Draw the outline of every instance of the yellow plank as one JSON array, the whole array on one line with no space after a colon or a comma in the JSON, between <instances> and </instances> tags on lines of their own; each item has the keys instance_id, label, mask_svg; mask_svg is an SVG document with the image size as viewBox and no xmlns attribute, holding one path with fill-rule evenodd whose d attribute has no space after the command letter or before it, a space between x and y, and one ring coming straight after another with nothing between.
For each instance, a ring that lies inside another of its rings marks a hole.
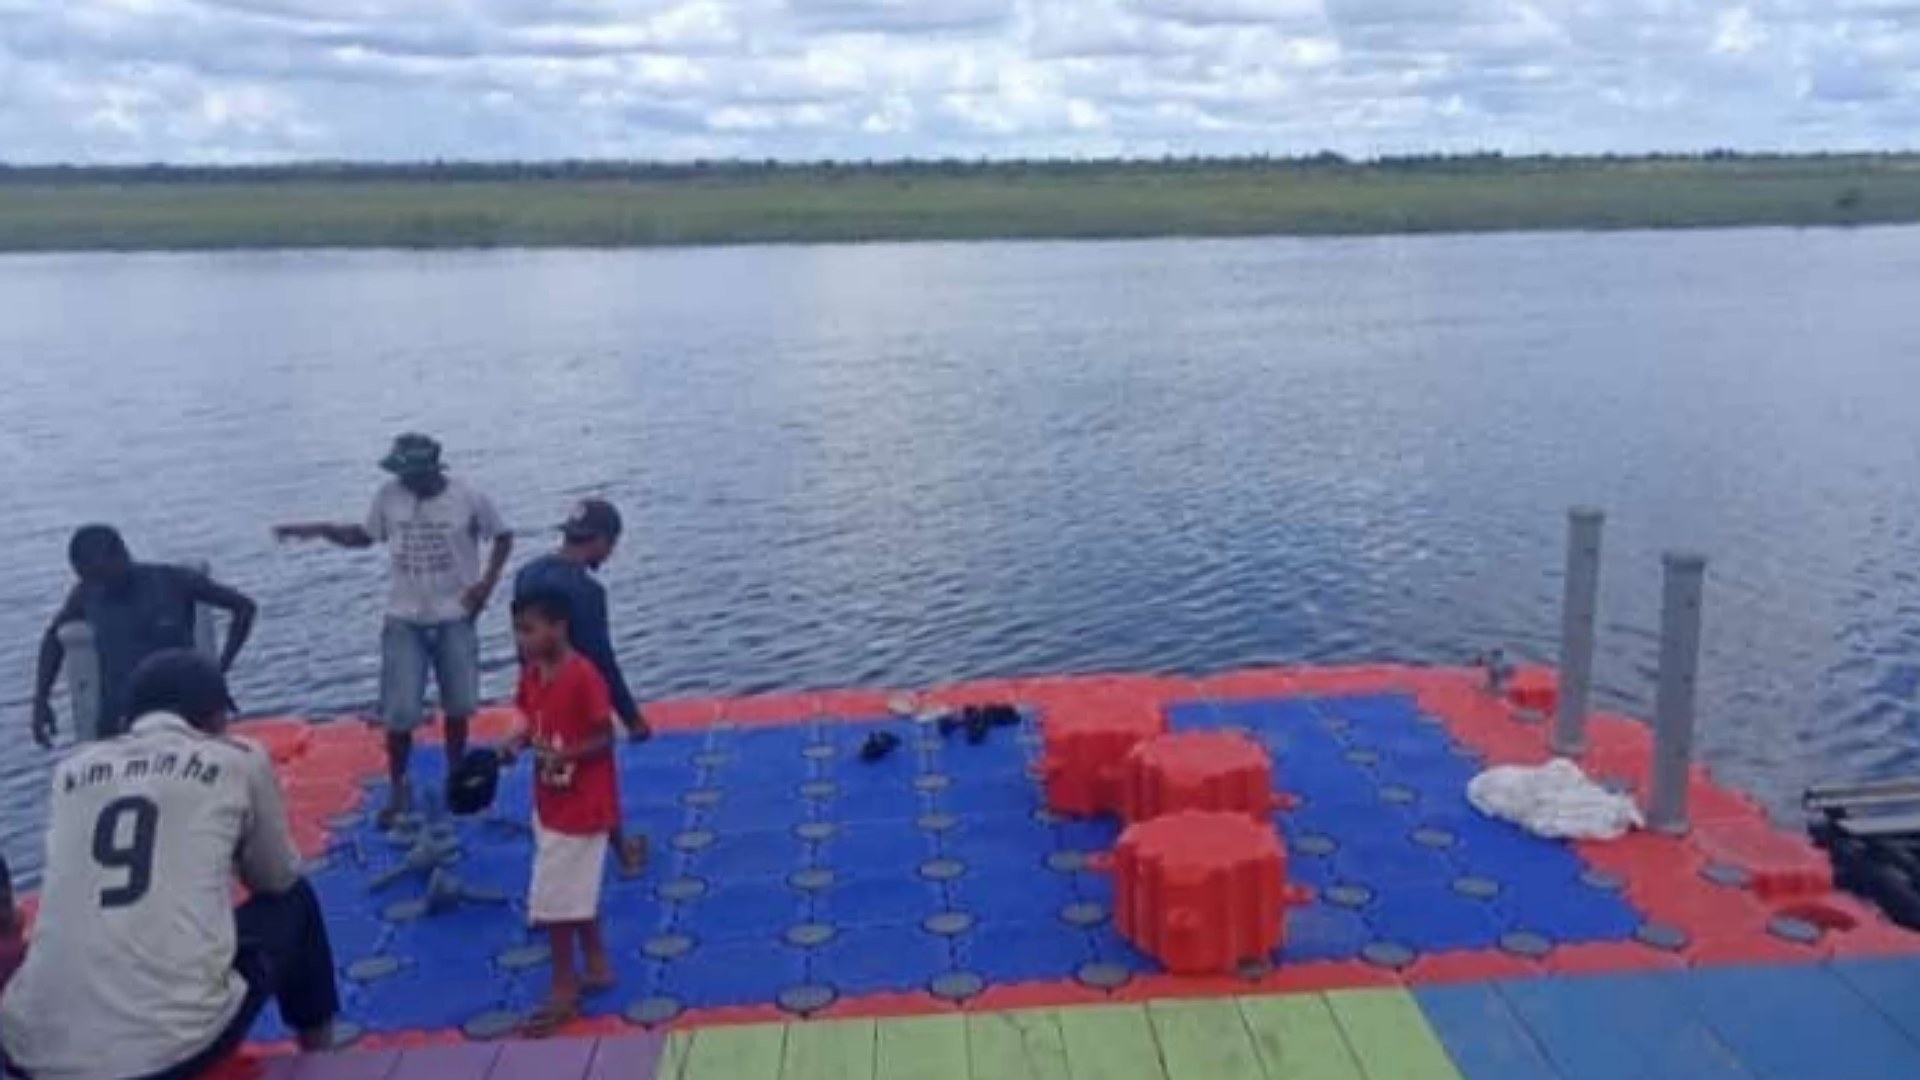
<instances>
[{"instance_id":1,"label":"yellow plank","mask_svg":"<svg viewBox=\"0 0 1920 1080\"><path fill-rule=\"evenodd\" d=\"M874 1080L876 1041L876 1022L870 1018L857 1020L809 1022L788 1025L780 1080Z\"/></svg>"},{"instance_id":2,"label":"yellow plank","mask_svg":"<svg viewBox=\"0 0 1920 1080\"><path fill-rule=\"evenodd\" d=\"M1327 995L1327 1004L1368 1080L1463 1080L1428 1023L1417 1002L1404 989L1332 992Z\"/></svg>"},{"instance_id":3,"label":"yellow plank","mask_svg":"<svg viewBox=\"0 0 1920 1080\"><path fill-rule=\"evenodd\" d=\"M1267 1080L1363 1080L1362 1073L1325 999L1316 993L1299 995L1241 998L1239 1008L1264 1069Z\"/></svg>"},{"instance_id":4,"label":"yellow plank","mask_svg":"<svg viewBox=\"0 0 1920 1080\"><path fill-rule=\"evenodd\" d=\"M1056 1012L1030 1010L971 1014L966 1018L969 1067L973 1080L1071 1080L1064 1040Z\"/></svg>"},{"instance_id":5,"label":"yellow plank","mask_svg":"<svg viewBox=\"0 0 1920 1080\"><path fill-rule=\"evenodd\" d=\"M880 1021L877 1032L876 1075L882 1080L969 1080L968 1030L965 1019L959 1014Z\"/></svg>"},{"instance_id":6,"label":"yellow plank","mask_svg":"<svg viewBox=\"0 0 1920 1080\"><path fill-rule=\"evenodd\" d=\"M1172 1000L1151 1002L1147 1009L1167 1075L1175 1080L1265 1080L1265 1073L1236 1002L1230 998L1199 1000Z\"/></svg>"},{"instance_id":7,"label":"yellow plank","mask_svg":"<svg viewBox=\"0 0 1920 1080\"><path fill-rule=\"evenodd\" d=\"M1145 1008L1137 1006L1098 1006L1060 1010L1058 1015L1073 1079L1094 1078L1098 1080L1168 1080Z\"/></svg>"},{"instance_id":8,"label":"yellow plank","mask_svg":"<svg viewBox=\"0 0 1920 1080\"><path fill-rule=\"evenodd\" d=\"M702 1028L692 1034L682 1073L683 1080L779 1080L787 1025L764 1024L747 1026Z\"/></svg>"}]
</instances>

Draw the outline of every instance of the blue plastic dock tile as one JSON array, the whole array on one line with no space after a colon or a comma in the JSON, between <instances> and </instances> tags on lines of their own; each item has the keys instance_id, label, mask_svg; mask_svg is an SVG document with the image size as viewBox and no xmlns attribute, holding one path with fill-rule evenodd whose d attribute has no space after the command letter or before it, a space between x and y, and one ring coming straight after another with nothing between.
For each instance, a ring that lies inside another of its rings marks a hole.
<instances>
[{"instance_id":1,"label":"blue plastic dock tile","mask_svg":"<svg viewBox=\"0 0 1920 1080\"><path fill-rule=\"evenodd\" d=\"M1041 869L1034 872L993 871L969 874L948 884L947 893L952 909L966 912L981 921L1027 922L1053 918L1061 908L1083 899L1072 878Z\"/></svg>"},{"instance_id":2,"label":"blue plastic dock tile","mask_svg":"<svg viewBox=\"0 0 1920 1080\"><path fill-rule=\"evenodd\" d=\"M942 886L923 880L915 873L881 875L842 875L832 888L811 898L810 917L813 921L828 923L842 928L900 926L916 927L929 915L946 909L946 894Z\"/></svg>"},{"instance_id":3,"label":"blue plastic dock tile","mask_svg":"<svg viewBox=\"0 0 1920 1080\"><path fill-rule=\"evenodd\" d=\"M980 923L967 935L954 941L954 955L957 968L974 972L993 985L1071 979L1082 965L1095 959L1095 950L1087 933L1054 919L1036 923Z\"/></svg>"},{"instance_id":4,"label":"blue plastic dock tile","mask_svg":"<svg viewBox=\"0 0 1920 1080\"><path fill-rule=\"evenodd\" d=\"M782 990L808 982L807 956L803 951L782 945L759 942L737 941L702 947L689 956L668 965L657 975L658 992L678 998L686 1008L701 1008L771 1004Z\"/></svg>"},{"instance_id":5,"label":"blue plastic dock tile","mask_svg":"<svg viewBox=\"0 0 1920 1080\"><path fill-rule=\"evenodd\" d=\"M409 958L427 970L434 971L471 962L475 957L488 958L525 940L526 930L523 920L507 907L472 905L402 924L395 929L385 951Z\"/></svg>"},{"instance_id":6,"label":"blue plastic dock tile","mask_svg":"<svg viewBox=\"0 0 1920 1080\"><path fill-rule=\"evenodd\" d=\"M1419 710L1413 698L1407 695L1395 694L1324 698L1319 701L1322 708L1328 712L1352 722L1356 728L1390 728L1411 726L1420 722Z\"/></svg>"},{"instance_id":7,"label":"blue plastic dock tile","mask_svg":"<svg viewBox=\"0 0 1920 1080\"><path fill-rule=\"evenodd\" d=\"M1837 975L1821 965L1759 968L1721 968L1692 971L1677 980L1693 1009L1754 1074L1766 1080L1801 1080L1811 1077L1844 1077L1848 1080L1909 1080L1920 1075L1920 1046Z\"/></svg>"},{"instance_id":8,"label":"blue plastic dock tile","mask_svg":"<svg viewBox=\"0 0 1920 1080\"><path fill-rule=\"evenodd\" d=\"M1060 850L1073 850L1087 852L1105 851L1113 847L1123 829L1116 820L1109 818L1092 819L1063 821L1053 827L1055 847Z\"/></svg>"},{"instance_id":9,"label":"blue plastic dock tile","mask_svg":"<svg viewBox=\"0 0 1920 1080\"><path fill-rule=\"evenodd\" d=\"M1458 895L1447 885L1381 889L1362 915L1378 939L1401 943L1425 953L1491 948L1498 944L1503 929L1488 905Z\"/></svg>"},{"instance_id":10,"label":"blue plastic dock tile","mask_svg":"<svg viewBox=\"0 0 1920 1080\"><path fill-rule=\"evenodd\" d=\"M330 941L336 960L343 964L381 952L391 935L390 925L346 908L323 907Z\"/></svg>"},{"instance_id":11,"label":"blue plastic dock tile","mask_svg":"<svg viewBox=\"0 0 1920 1080\"><path fill-rule=\"evenodd\" d=\"M1039 790L1022 775L1015 774L1002 778L971 778L957 782L934 797L934 803L940 810L962 816L990 818L1024 817L1030 819L1033 812L1043 805Z\"/></svg>"},{"instance_id":12,"label":"blue plastic dock tile","mask_svg":"<svg viewBox=\"0 0 1920 1080\"><path fill-rule=\"evenodd\" d=\"M1561 943L1625 940L1646 920L1632 908L1622 894L1589 886L1577 880L1556 881L1509 873L1501 876L1502 891L1493 904L1504 913L1512 928L1539 931Z\"/></svg>"},{"instance_id":13,"label":"blue plastic dock tile","mask_svg":"<svg viewBox=\"0 0 1920 1080\"><path fill-rule=\"evenodd\" d=\"M479 1013L506 1002L506 982L485 963L471 960L459 965L442 963L430 970L412 966L394 977L370 985L360 992L357 1008L350 1010L348 1018L369 1030L383 1032L453 1028Z\"/></svg>"},{"instance_id":14,"label":"blue plastic dock tile","mask_svg":"<svg viewBox=\"0 0 1920 1080\"><path fill-rule=\"evenodd\" d=\"M1419 988L1414 993L1433 1030L1466 1080L1567 1080L1546 1057L1532 1035L1513 1014L1505 999L1489 983ZM1626 1075L1614 1080L1630 1080Z\"/></svg>"},{"instance_id":15,"label":"blue plastic dock tile","mask_svg":"<svg viewBox=\"0 0 1920 1080\"><path fill-rule=\"evenodd\" d=\"M889 821L843 824L832 838L816 845L814 859L820 865L830 867L842 875L870 874L874 875L907 874L939 854L937 842L932 835L918 828L913 817Z\"/></svg>"},{"instance_id":16,"label":"blue plastic dock tile","mask_svg":"<svg viewBox=\"0 0 1920 1080\"><path fill-rule=\"evenodd\" d=\"M1227 724L1219 708L1212 703L1202 702L1187 702L1173 705L1167 711L1169 726L1174 731L1199 731L1210 730Z\"/></svg>"},{"instance_id":17,"label":"blue plastic dock tile","mask_svg":"<svg viewBox=\"0 0 1920 1080\"><path fill-rule=\"evenodd\" d=\"M1046 857L1053 849L1053 834L1051 830L1032 821L1028 818L982 822L976 821L940 836L939 844L942 855L963 860L972 872L1006 871L1035 876L1048 874L1045 864Z\"/></svg>"},{"instance_id":18,"label":"blue plastic dock tile","mask_svg":"<svg viewBox=\"0 0 1920 1080\"><path fill-rule=\"evenodd\" d=\"M1164 970L1157 961L1136 949L1132 944L1125 940L1110 922L1085 932L1085 936L1097 962L1117 965L1132 973L1156 973Z\"/></svg>"},{"instance_id":19,"label":"blue plastic dock tile","mask_svg":"<svg viewBox=\"0 0 1920 1080\"><path fill-rule=\"evenodd\" d=\"M1372 929L1360 913L1321 902L1315 902L1288 910L1285 923L1286 937L1281 953L1284 962L1302 962L1352 959L1373 939Z\"/></svg>"},{"instance_id":20,"label":"blue plastic dock tile","mask_svg":"<svg viewBox=\"0 0 1920 1080\"><path fill-rule=\"evenodd\" d=\"M928 804L926 799L909 784L862 787L844 787L831 799L821 801L819 818L848 823L901 822L910 826Z\"/></svg>"},{"instance_id":21,"label":"blue plastic dock tile","mask_svg":"<svg viewBox=\"0 0 1920 1080\"><path fill-rule=\"evenodd\" d=\"M711 880L724 881L739 879L772 878L783 880L794 870L806 864L811 845L794 834L790 826L734 833L721 832L696 862L696 873Z\"/></svg>"},{"instance_id":22,"label":"blue plastic dock tile","mask_svg":"<svg viewBox=\"0 0 1920 1080\"><path fill-rule=\"evenodd\" d=\"M1920 1041L1920 959L1902 957L1835 962L1832 966L1834 973L1916 1041Z\"/></svg>"},{"instance_id":23,"label":"blue plastic dock tile","mask_svg":"<svg viewBox=\"0 0 1920 1080\"><path fill-rule=\"evenodd\" d=\"M1338 876L1343 880L1369 886L1379 893L1423 885L1445 885L1457 875L1454 865L1446 856L1413 843L1409 832L1395 833L1335 834L1340 844L1332 859Z\"/></svg>"},{"instance_id":24,"label":"blue plastic dock tile","mask_svg":"<svg viewBox=\"0 0 1920 1080\"><path fill-rule=\"evenodd\" d=\"M1676 984L1685 974L1655 973L1497 983L1498 990L1567 1080L1615 1080L1624 1076L1652 1080L1752 1080L1752 1074L1735 1055L1694 1013Z\"/></svg>"},{"instance_id":25,"label":"blue plastic dock tile","mask_svg":"<svg viewBox=\"0 0 1920 1080\"><path fill-rule=\"evenodd\" d=\"M954 967L949 943L914 926L862 928L844 931L833 943L810 953L809 972L812 981L832 986L843 996L882 992L905 992L923 988L936 976Z\"/></svg>"},{"instance_id":26,"label":"blue plastic dock tile","mask_svg":"<svg viewBox=\"0 0 1920 1080\"><path fill-rule=\"evenodd\" d=\"M789 927L809 919L809 909L805 896L780 879L753 879L725 882L711 882L708 893L698 899L677 905L676 929L702 942L746 940L773 941Z\"/></svg>"}]
</instances>

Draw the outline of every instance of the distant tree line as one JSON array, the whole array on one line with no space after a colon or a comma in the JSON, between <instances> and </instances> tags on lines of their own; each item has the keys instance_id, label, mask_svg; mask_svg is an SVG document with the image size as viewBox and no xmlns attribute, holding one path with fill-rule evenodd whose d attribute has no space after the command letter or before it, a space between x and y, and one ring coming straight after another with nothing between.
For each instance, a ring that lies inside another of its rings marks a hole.
<instances>
[{"instance_id":1,"label":"distant tree line","mask_svg":"<svg viewBox=\"0 0 1920 1080\"><path fill-rule=\"evenodd\" d=\"M1703 153L1575 156L1511 156L1495 151L1461 154L1426 154L1352 158L1329 151L1301 156L1165 156L1156 158L823 160L807 162L733 159L674 162L602 160L513 161L433 161L386 163L319 161L263 165L187 165L158 163L126 166L0 165L0 185L63 183L155 184L347 182L547 182L813 179L864 176L913 178L1123 175L1131 173L1361 171L1406 173L1517 172L1572 170L1643 164L1918 164L1920 154L1905 152L1857 153L1753 154L1717 148Z\"/></svg>"}]
</instances>

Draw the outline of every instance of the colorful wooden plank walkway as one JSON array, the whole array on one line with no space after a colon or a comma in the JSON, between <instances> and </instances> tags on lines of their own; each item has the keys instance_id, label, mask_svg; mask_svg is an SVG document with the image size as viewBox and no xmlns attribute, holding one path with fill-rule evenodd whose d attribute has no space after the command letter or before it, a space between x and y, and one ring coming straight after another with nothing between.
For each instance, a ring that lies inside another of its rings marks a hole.
<instances>
[{"instance_id":1,"label":"colorful wooden plank walkway","mask_svg":"<svg viewBox=\"0 0 1920 1080\"><path fill-rule=\"evenodd\" d=\"M270 1060L263 1080L1799 1080L1820 1075L1855 1080L1909 1080L1920 1075L1920 960L1881 960L1524 979L1436 987L1168 1000L1047 1009L708 1027L589 1040L440 1046Z\"/></svg>"}]
</instances>

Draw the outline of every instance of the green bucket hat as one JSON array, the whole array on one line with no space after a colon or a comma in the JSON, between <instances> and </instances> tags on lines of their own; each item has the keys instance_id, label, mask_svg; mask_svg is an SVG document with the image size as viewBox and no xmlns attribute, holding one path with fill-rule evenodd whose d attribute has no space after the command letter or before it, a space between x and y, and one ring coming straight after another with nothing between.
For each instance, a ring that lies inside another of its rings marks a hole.
<instances>
[{"instance_id":1,"label":"green bucket hat","mask_svg":"<svg viewBox=\"0 0 1920 1080\"><path fill-rule=\"evenodd\" d=\"M444 467L441 460L442 448L436 440L423 434L407 433L396 437L389 452L379 463L382 469L397 476L413 476L441 472Z\"/></svg>"}]
</instances>

